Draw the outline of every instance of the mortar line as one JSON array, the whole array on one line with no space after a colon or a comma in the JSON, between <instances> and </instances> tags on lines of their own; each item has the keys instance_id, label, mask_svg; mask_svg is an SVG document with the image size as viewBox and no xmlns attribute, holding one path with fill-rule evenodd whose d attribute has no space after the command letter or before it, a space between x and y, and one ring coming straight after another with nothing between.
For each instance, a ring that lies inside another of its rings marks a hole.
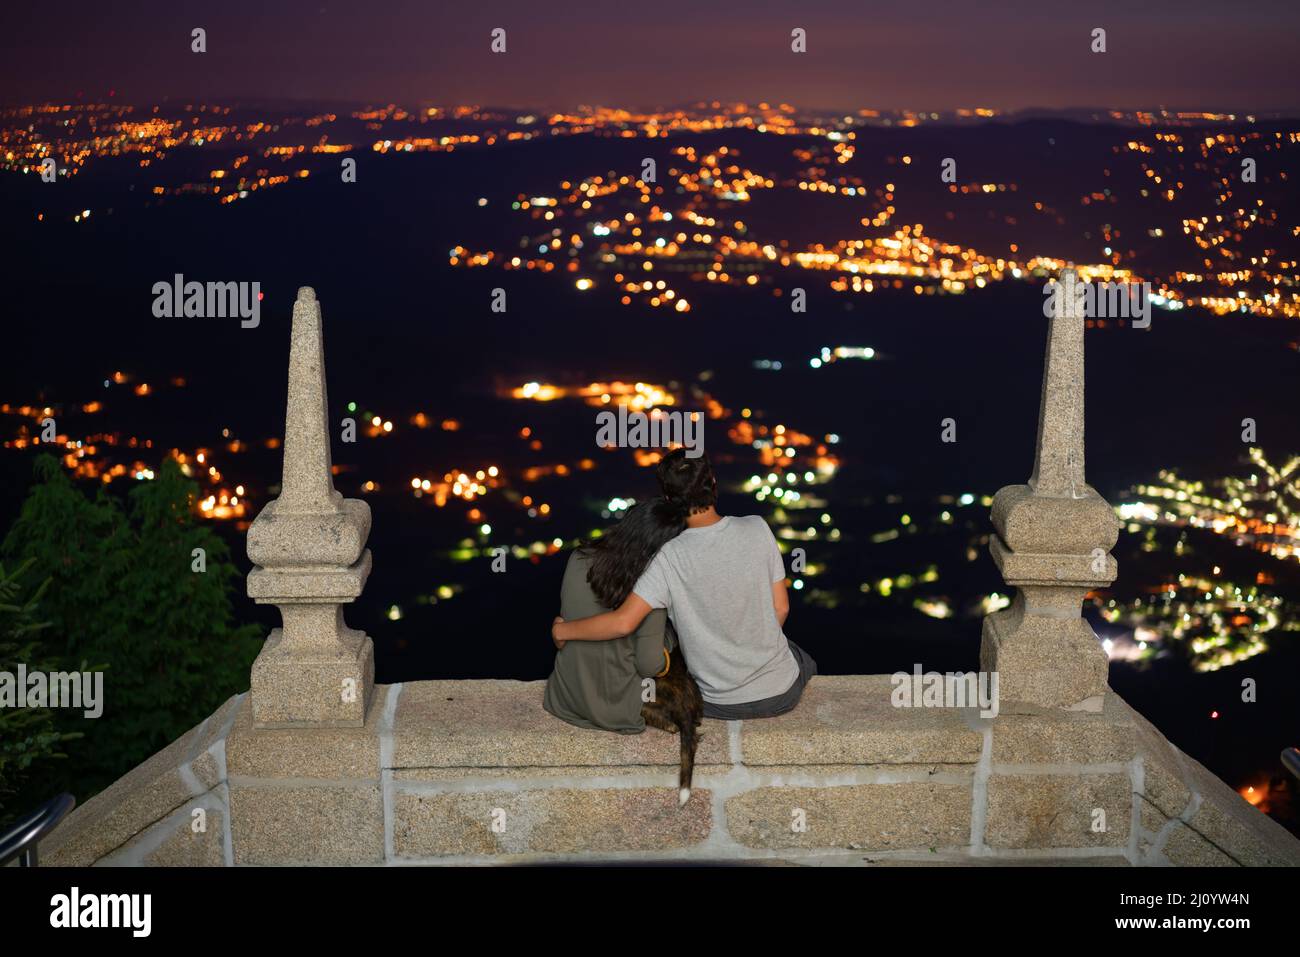
<instances>
[{"instance_id":1,"label":"mortar line","mask_svg":"<svg viewBox=\"0 0 1300 957\"><path fill-rule=\"evenodd\" d=\"M990 851L985 842L985 833L987 818L987 797L988 783L992 766L992 751L993 729L991 724L982 730L981 754L974 773L972 786L970 854L977 857L987 855Z\"/></svg>"},{"instance_id":2,"label":"mortar line","mask_svg":"<svg viewBox=\"0 0 1300 957\"><path fill-rule=\"evenodd\" d=\"M1137 865L1141 862L1140 837L1144 830L1141 821L1141 803L1145 785L1145 769L1140 752L1130 763L1131 806L1130 811L1130 832L1127 847L1127 856L1131 864Z\"/></svg>"},{"instance_id":3,"label":"mortar line","mask_svg":"<svg viewBox=\"0 0 1300 957\"><path fill-rule=\"evenodd\" d=\"M379 760L383 821L383 834L385 861L391 861L394 857L394 842L393 831L394 823L393 808L394 786L392 765L393 761L393 732L398 701L403 688L403 682L390 686L384 708L378 723L379 739Z\"/></svg>"}]
</instances>

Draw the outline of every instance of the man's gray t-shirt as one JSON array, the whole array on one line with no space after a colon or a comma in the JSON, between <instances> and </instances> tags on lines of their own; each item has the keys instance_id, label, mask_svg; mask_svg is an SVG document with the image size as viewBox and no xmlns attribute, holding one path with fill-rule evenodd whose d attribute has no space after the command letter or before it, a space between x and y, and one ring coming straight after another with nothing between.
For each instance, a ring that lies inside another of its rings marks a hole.
<instances>
[{"instance_id":1,"label":"man's gray t-shirt","mask_svg":"<svg viewBox=\"0 0 1300 957\"><path fill-rule=\"evenodd\" d=\"M799 677L799 669L775 615L771 585L785 578L784 564L776 540L762 516L724 517L712 525L689 528L663 546L632 590L653 608L666 608L675 628L691 674L696 678L705 701L720 704L735 704L761 700L785 693Z\"/></svg>"}]
</instances>

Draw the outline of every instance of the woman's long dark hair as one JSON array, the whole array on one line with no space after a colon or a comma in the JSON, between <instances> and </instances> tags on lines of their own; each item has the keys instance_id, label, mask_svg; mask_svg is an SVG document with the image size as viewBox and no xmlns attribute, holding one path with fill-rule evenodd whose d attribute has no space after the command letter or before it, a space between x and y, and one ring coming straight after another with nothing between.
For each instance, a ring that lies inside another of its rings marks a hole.
<instances>
[{"instance_id":1,"label":"woman's long dark hair","mask_svg":"<svg viewBox=\"0 0 1300 957\"><path fill-rule=\"evenodd\" d=\"M590 560L587 579L601 605L607 608L617 608L626 600L636 582L665 543L678 535L686 526L685 511L660 497L633 506L618 524L582 547Z\"/></svg>"}]
</instances>

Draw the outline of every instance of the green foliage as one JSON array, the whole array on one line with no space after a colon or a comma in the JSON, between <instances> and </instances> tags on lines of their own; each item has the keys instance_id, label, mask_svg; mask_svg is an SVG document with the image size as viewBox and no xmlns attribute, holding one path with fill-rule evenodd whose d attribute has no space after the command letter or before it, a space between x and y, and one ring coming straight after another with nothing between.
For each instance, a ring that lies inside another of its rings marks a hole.
<instances>
[{"instance_id":1,"label":"green foliage","mask_svg":"<svg viewBox=\"0 0 1300 957\"><path fill-rule=\"evenodd\" d=\"M8 800L26 780L41 773L51 762L63 757L60 745L81 735L56 729L54 713L48 709L0 707L0 824L15 815L7 809ZM20 580L33 564L29 561L10 572L0 563L0 671L17 676L19 663L29 670L52 670L42 656L38 634L49 624L37 621L37 605L47 585L43 584L26 597Z\"/></svg>"},{"instance_id":2,"label":"green foliage","mask_svg":"<svg viewBox=\"0 0 1300 957\"><path fill-rule=\"evenodd\" d=\"M69 789L83 800L203 720L232 694L247 687L251 663L260 645L260 628L234 623L230 594L239 576L223 540L193 513L198 488L171 458L164 461L154 480L139 483L128 495L125 505L101 488L90 498L73 484L55 459L45 455L35 462L35 482L0 550L0 554L31 562L29 575L48 580L41 607L50 627L41 635L44 652L69 660L105 662L104 712L100 718L86 721L79 712L59 711L56 720L86 735L70 748L65 779L43 796ZM207 571L192 572L194 549L204 549Z\"/></svg>"},{"instance_id":3,"label":"green foliage","mask_svg":"<svg viewBox=\"0 0 1300 957\"><path fill-rule=\"evenodd\" d=\"M74 487L55 458L44 454L36 459L34 469L35 482L22 506L20 514L0 549L5 559L21 559L35 581L47 580L46 613L52 627L44 639L45 651L69 659L81 651L98 630L103 617L101 609L112 597L114 578L128 558L122 550L125 524L119 507L102 489L94 499L89 499Z\"/></svg>"}]
</instances>

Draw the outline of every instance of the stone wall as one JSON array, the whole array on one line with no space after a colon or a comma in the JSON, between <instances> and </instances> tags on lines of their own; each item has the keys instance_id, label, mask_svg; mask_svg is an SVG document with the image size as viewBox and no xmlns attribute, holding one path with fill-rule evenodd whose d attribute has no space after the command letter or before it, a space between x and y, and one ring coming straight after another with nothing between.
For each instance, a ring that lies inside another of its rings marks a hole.
<instances>
[{"instance_id":1,"label":"stone wall","mask_svg":"<svg viewBox=\"0 0 1300 957\"><path fill-rule=\"evenodd\" d=\"M42 862L53 865L481 864L550 861L735 861L856 864L1037 862L1127 865L1300 865L1300 843L1173 745L1111 692L1103 711L982 718L969 710L892 707L889 676L817 676L793 713L752 722L705 721L692 796L684 808L676 802L676 737L653 729L630 737L573 728L541 709L543 683L498 680L417 682L374 688L374 703L362 728L255 728L248 694L234 697L209 719L72 814L42 847ZM197 831L195 809L203 809L206 827Z\"/></svg>"}]
</instances>

